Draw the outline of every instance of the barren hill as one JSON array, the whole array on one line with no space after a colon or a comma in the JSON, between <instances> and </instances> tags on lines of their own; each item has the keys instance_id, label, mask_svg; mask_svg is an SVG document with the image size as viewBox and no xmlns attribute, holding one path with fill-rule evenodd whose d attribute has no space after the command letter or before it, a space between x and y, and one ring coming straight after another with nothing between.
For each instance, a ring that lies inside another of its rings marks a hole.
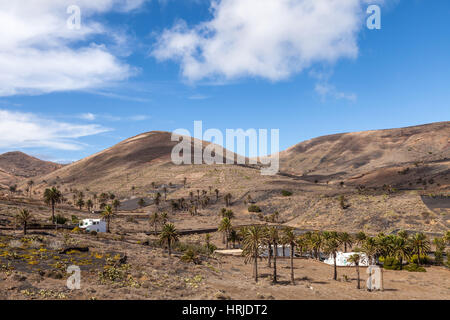
<instances>
[{"instance_id":1,"label":"barren hill","mask_svg":"<svg viewBox=\"0 0 450 320\"><path fill-rule=\"evenodd\" d=\"M279 212L281 220L289 225L305 229L358 230L374 231L403 229L441 232L448 228L450 211L445 204L435 201L432 208L423 202L423 196L448 198L450 161L449 156L450 122L408 128L343 134L322 137L301 143L281 154L282 173L274 176L262 176L258 167L234 165L176 165L172 163L170 155L177 142L171 141L171 133L157 131L145 133L123 141L112 147L43 176L35 177L36 198L40 197L45 187L56 186L63 192L65 198L71 200L76 190L83 191L87 199L102 192L113 192L124 204L123 210L136 210L127 208L128 201L138 198L146 199L149 206L145 211L160 210L151 203L155 192L167 193L167 200L192 199L193 195L204 194L213 200L208 207L200 208L200 216L184 215L176 222L185 228L210 227L216 225L217 213L225 205L224 194L232 194L232 208L241 223L261 222L274 212ZM261 209L261 214L256 214L248 211L249 196ZM378 188L387 182L393 182L394 189ZM170 201L161 205L170 212ZM216 200L214 189L220 190L220 197ZM360 183L368 187L363 190L356 188ZM290 191L291 195L285 196L285 191ZM341 179L346 181L344 185L340 184ZM210 145L203 141L203 147ZM406 187L397 189L397 185Z\"/></svg>"},{"instance_id":2,"label":"barren hill","mask_svg":"<svg viewBox=\"0 0 450 320\"><path fill-rule=\"evenodd\" d=\"M39 175L45 175L62 167L62 165L55 163L38 159L21 152L9 152L0 155L0 184L7 185L11 183L16 183L24 179L35 177Z\"/></svg>"},{"instance_id":3,"label":"barren hill","mask_svg":"<svg viewBox=\"0 0 450 320\"><path fill-rule=\"evenodd\" d=\"M63 185L75 188L89 188L95 190L102 190L107 189L117 191L130 191L131 187L137 187L149 186L160 174L169 173L179 167L172 163L171 154L173 147L179 142L171 141L171 133L159 131L151 131L125 140L112 147L73 163L40 178L38 187L44 187L49 184L54 185ZM206 142L203 142L203 148L210 144ZM183 166L185 171L187 166Z\"/></svg>"},{"instance_id":4,"label":"barren hill","mask_svg":"<svg viewBox=\"0 0 450 320\"><path fill-rule=\"evenodd\" d=\"M408 185L419 179L433 180L444 183L449 174L450 162L450 122L439 122L430 124L394 129L346 133L324 136L302 142L280 153L281 170L286 173L301 176L305 179L321 182L345 180L356 184L392 184Z\"/></svg>"}]
</instances>

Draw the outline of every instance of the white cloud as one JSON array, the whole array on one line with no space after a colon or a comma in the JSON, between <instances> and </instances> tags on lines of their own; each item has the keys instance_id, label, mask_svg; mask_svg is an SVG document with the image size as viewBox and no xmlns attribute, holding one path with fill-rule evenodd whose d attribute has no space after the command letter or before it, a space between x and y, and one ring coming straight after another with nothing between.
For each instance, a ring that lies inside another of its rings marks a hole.
<instances>
[{"instance_id":1,"label":"white cloud","mask_svg":"<svg viewBox=\"0 0 450 320\"><path fill-rule=\"evenodd\" d=\"M127 12L138 8L145 0L57 0L22 0L18 1L0 1L0 71L0 96L6 96L18 94L35 94L100 87L114 81L120 81L134 74L135 70L115 57L104 44L89 43L94 36L102 35L108 37L114 41L123 41L125 36L92 19L94 15L115 11ZM67 20L70 16L67 12L67 8L75 3L81 10L81 30L72 30L67 27Z\"/></svg>"},{"instance_id":2,"label":"white cloud","mask_svg":"<svg viewBox=\"0 0 450 320\"><path fill-rule=\"evenodd\" d=\"M318 93L324 101L329 97L340 100L342 99L354 102L357 100L357 95L354 93L345 93L337 90L335 86L325 82L321 83L316 83L315 88L316 93Z\"/></svg>"},{"instance_id":3,"label":"white cloud","mask_svg":"<svg viewBox=\"0 0 450 320\"><path fill-rule=\"evenodd\" d=\"M136 115L128 117L128 120L133 121L144 121L150 119L150 116L146 115Z\"/></svg>"},{"instance_id":4,"label":"white cloud","mask_svg":"<svg viewBox=\"0 0 450 320\"><path fill-rule=\"evenodd\" d=\"M113 122L122 121L143 121L147 120L151 118L149 115L138 114L125 117L116 116L108 114L96 114L88 112L88 113L81 114L75 117L77 117L77 118L89 121L99 120L101 119L107 121Z\"/></svg>"},{"instance_id":5,"label":"white cloud","mask_svg":"<svg viewBox=\"0 0 450 320\"><path fill-rule=\"evenodd\" d=\"M95 120L97 116L95 114L91 113L83 113L85 114L81 114L80 117L82 119L90 121L94 121Z\"/></svg>"},{"instance_id":6,"label":"white cloud","mask_svg":"<svg viewBox=\"0 0 450 320\"><path fill-rule=\"evenodd\" d=\"M284 79L309 67L315 63L333 63L342 58L356 58L358 54L357 36L363 25L365 10L363 6L368 0L223 0L211 2L212 19L191 27L181 20L171 29L166 30L158 37L158 42L152 53L159 61L174 60L180 63L183 76L192 82L207 78L218 78L228 80L241 77L260 77L275 81Z\"/></svg>"},{"instance_id":7,"label":"white cloud","mask_svg":"<svg viewBox=\"0 0 450 320\"><path fill-rule=\"evenodd\" d=\"M75 139L79 138L94 135L111 130L96 124L83 125L57 121L39 116L32 113L14 112L0 109L0 148L16 148L23 148L40 147L63 150L77 150L82 149L82 144Z\"/></svg>"},{"instance_id":8,"label":"white cloud","mask_svg":"<svg viewBox=\"0 0 450 320\"><path fill-rule=\"evenodd\" d=\"M317 94L321 97L322 101L326 101L329 98L338 100L342 100L342 99L354 102L357 100L357 95L354 93L346 93L338 90L334 85L330 83L330 79L333 73L333 70L316 70L312 69L309 73L309 75L316 80L315 88L314 89Z\"/></svg>"}]
</instances>

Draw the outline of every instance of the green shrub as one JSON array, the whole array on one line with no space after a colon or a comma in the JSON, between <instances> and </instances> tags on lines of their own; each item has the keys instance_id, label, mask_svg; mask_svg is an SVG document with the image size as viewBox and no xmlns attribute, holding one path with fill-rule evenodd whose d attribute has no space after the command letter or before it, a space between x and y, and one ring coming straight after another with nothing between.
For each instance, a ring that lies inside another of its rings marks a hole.
<instances>
[{"instance_id":1,"label":"green shrub","mask_svg":"<svg viewBox=\"0 0 450 320\"><path fill-rule=\"evenodd\" d=\"M259 206L255 205L250 205L248 208L248 212L258 213L262 211Z\"/></svg>"},{"instance_id":2,"label":"green shrub","mask_svg":"<svg viewBox=\"0 0 450 320\"><path fill-rule=\"evenodd\" d=\"M183 255L180 259L185 262L190 263L199 264L200 262L197 252L194 249L190 248L189 249L185 251Z\"/></svg>"},{"instance_id":3,"label":"green shrub","mask_svg":"<svg viewBox=\"0 0 450 320\"><path fill-rule=\"evenodd\" d=\"M411 263L406 266L405 267L404 269L410 272L426 272L426 269L424 267L418 266L418 265L414 263Z\"/></svg>"},{"instance_id":4,"label":"green shrub","mask_svg":"<svg viewBox=\"0 0 450 320\"><path fill-rule=\"evenodd\" d=\"M205 247L207 251L211 254L215 252L214 251L218 250L217 249L217 245L216 247L215 245L210 243L211 244L206 244Z\"/></svg>"},{"instance_id":5,"label":"green shrub","mask_svg":"<svg viewBox=\"0 0 450 320\"><path fill-rule=\"evenodd\" d=\"M392 257L386 257L384 260L383 267L384 269L389 270L401 270L401 266L400 261ZM382 260L380 257L380 261Z\"/></svg>"},{"instance_id":6,"label":"green shrub","mask_svg":"<svg viewBox=\"0 0 450 320\"><path fill-rule=\"evenodd\" d=\"M431 264L431 260L429 256L425 255L421 255L420 260L420 264ZM417 254L415 254L411 257L410 262L410 263L415 264L417 264L418 260L418 258Z\"/></svg>"},{"instance_id":7,"label":"green shrub","mask_svg":"<svg viewBox=\"0 0 450 320\"><path fill-rule=\"evenodd\" d=\"M292 195L292 192L287 190L282 190L281 193L283 196L287 197Z\"/></svg>"},{"instance_id":8,"label":"green shrub","mask_svg":"<svg viewBox=\"0 0 450 320\"><path fill-rule=\"evenodd\" d=\"M437 265L443 265L444 261L443 256L443 251L439 251L441 250L435 252L434 264L435 263Z\"/></svg>"},{"instance_id":9,"label":"green shrub","mask_svg":"<svg viewBox=\"0 0 450 320\"><path fill-rule=\"evenodd\" d=\"M65 224L68 220L67 218L59 214L57 215L56 215L55 219L57 224Z\"/></svg>"},{"instance_id":10,"label":"green shrub","mask_svg":"<svg viewBox=\"0 0 450 320\"><path fill-rule=\"evenodd\" d=\"M447 267L449 267L450 269L450 251L447 251L446 254L447 258L447 262L446 263Z\"/></svg>"},{"instance_id":11,"label":"green shrub","mask_svg":"<svg viewBox=\"0 0 450 320\"><path fill-rule=\"evenodd\" d=\"M180 241L175 243L174 243L173 247L174 251L182 252L184 253L190 250L195 252L197 254L208 254L208 249L206 246L199 244L189 243L185 243ZM212 246L214 245L209 245Z\"/></svg>"}]
</instances>

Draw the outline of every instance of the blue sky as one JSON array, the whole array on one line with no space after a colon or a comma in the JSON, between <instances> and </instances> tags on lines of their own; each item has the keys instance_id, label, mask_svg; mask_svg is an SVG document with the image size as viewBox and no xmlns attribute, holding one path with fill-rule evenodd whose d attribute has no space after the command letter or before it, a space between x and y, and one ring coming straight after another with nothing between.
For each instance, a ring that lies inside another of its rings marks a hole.
<instances>
[{"instance_id":1,"label":"blue sky","mask_svg":"<svg viewBox=\"0 0 450 320\"><path fill-rule=\"evenodd\" d=\"M210 0L163 1L127 0L99 0L96 7L86 0L72 1L55 6L53 1L44 0L41 7L33 8L30 0L22 0L31 6L26 10L7 3L0 5L0 16L10 18L10 27L0 18L0 29L9 29L7 36L0 32L0 106L0 152L20 150L48 160L67 162L82 158L134 135L153 130L173 131L178 128L185 128L193 132L193 120L202 120L204 128L255 128L280 129L280 148L284 149L301 141L326 134L407 126L450 119L450 2L445 0L382 1L350 0L344 5L328 0L309 1L245 0L222 0L212 9ZM382 17L381 30L367 30L365 9L372 3L380 4ZM68 4L77 4L81 10L81 30L67 30L65 23L69 15L66 10ZM312 9L310 20L304 5L309 3ZM314 7L317 3L328 4L328 7ZM272 6L268 13L262 5ZM30 14L38 20L30 22Z\"/></svg>"}]
</instances>

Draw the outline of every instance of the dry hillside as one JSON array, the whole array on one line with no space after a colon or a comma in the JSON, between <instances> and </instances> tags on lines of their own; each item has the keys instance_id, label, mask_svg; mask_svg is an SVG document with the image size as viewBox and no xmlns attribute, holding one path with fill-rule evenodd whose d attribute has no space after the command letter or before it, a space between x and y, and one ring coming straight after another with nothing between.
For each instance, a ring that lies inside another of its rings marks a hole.
<instances>
[{"instance_id":1,"label":"dry hillside","mask_svg":"<svg viewBox=\"0 0 450 320\"><path fill-rule=\"evenodd\" d=\"M258 221L278 211L282 221L293 226L309 229L325 229L356 231L363 230L370 232L393 231L399 228L432 232L444 232L450 224L449 190L449 146L450 122L408 128L343 134L323 137L304 142L282 153L282 172L275 176L261 176L259 168L237 165L173 165L170 156L174 144L168 132L149 132L130 138L110 148L43 176L34 178L36 197L41 197L43 190L50 186L57 186L70 201L76 190L83 191L87 197L104 192L113 192L124 204L124 210L136 210L137 199L142 198L151 206L143 211L157 210L151 204L155 192L163 193L163 186L168 186L168 200L191 199L191 195L204 190L211 199L215 199L214 190L219 189L221 197L218 202L214 201L208 207L199 209L205 221L183 216L182 224L189 227L210 226L217 222L213 219L224 205L223 195L231 193L233 212L244 222ZM261 214L248 213L248 195L262 210ZM433 205L424 204L424 196L428 196ZM291 196L283 196L282 191L291 191ZM169 201L164 210L171 210ZM188 182L184 188L184 178Z\"/></svg>"},{"instance_id":2,"label":"dry hillside","mask_svg":"<svg viewBox=\"0 0 450 320\"><path fill-rule=\"evenodd\" d=\"M345 180L354 184L362 184L375 185L392 184L400 187L409 186L420 178L428 180L432 179L438 183L448 185L450 162L450 122L442 122L424 125L395 129L369 131L337 134L315 138L298 144L280 153L282 171L291 174L301 176L306 180L323 182Z\"/></svg>"},{"instance_id":3,"label":"dry hillside","mask_svg":"<svg viewBox=\"0 0 450 320\"><path fill-rule=\"evenodd\" d=\"M62 167L62 165L47 161L44 161L20 152L9 152L0 155L0 185L8 186L8 185L20 182L24 179L30 178L50 173Z\"/></svg>"}]
</instances>

